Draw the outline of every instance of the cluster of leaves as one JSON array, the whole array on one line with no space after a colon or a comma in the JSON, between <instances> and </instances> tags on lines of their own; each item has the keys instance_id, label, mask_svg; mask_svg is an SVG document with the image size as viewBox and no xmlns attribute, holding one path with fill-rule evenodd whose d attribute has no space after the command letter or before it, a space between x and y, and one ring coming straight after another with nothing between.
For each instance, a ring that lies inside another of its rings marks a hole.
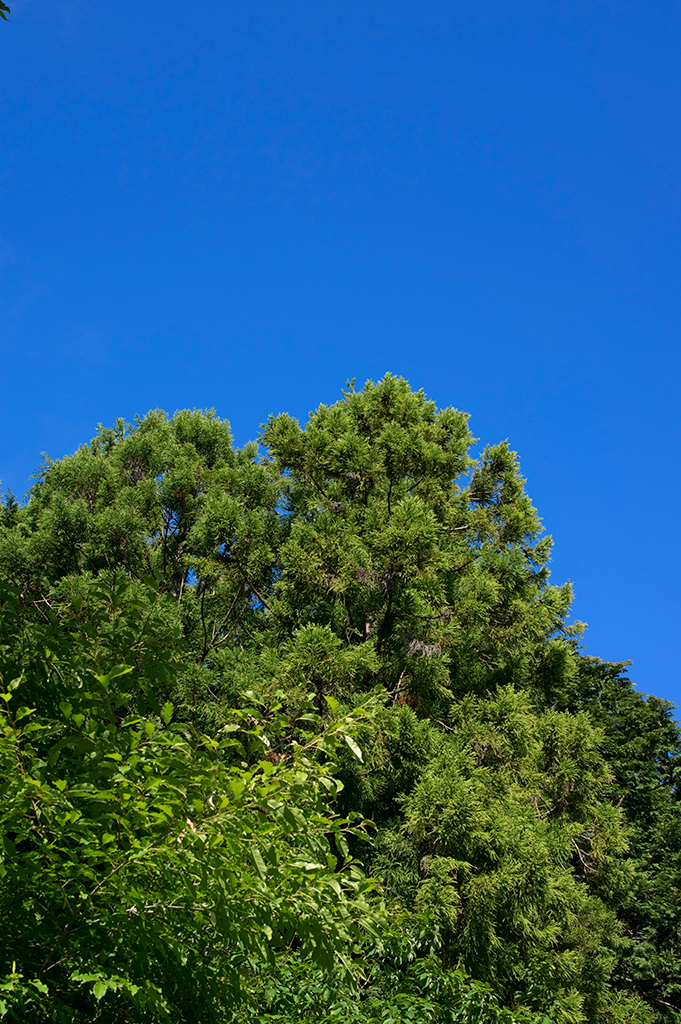
<instances>
[{"instance_id":1,"label":"cluster of leaves","mask_svg":"<svg viewBox=\"0 0 681 1024\"><path fill-rule=\"evenodd\" d=\"M410 963L398 965L386 955L382 944L380 952L376 947L363 950L372 967L361 977L359 991L342 984L342 979L332 973L323 973L298 958L282 961L266 978L262 977L258 992L260 999L259 1020L282 1024L316 1024L328 1021L354 1022L364 1024L483 1024L540 1024L566 1019L561 1003L553 1002L541 1011L523 1010L511 1011L502 1005L490 986L473 980L460 969L444 969L441 959L436 955L423 952ZM247 1018L243 1015L238 1024L245 1024Z\"/></svg>"},{"instance_id":2,"label":"cluster of leaves","mask_svg":"<svg viewBox=\"0 0 681 1024\"><path fill-rule=\"evenodd\" d=\"M556 998L554 985L548 980L553 968L549 963L536 960L522 978L521 1004L512 1009L505 1006L489 984L473 979L460 968L445 967L442 958L442 936L427 916L394 914L378 941L366 942L362 948L363 962L356 971L357 987L344 986L339 972L321 972L310 963L291 957L281 958L273 971L259 977L251 992L251 1005L259 1006L258 1019L286 1024L313 1024L324 1021L353 1021L359 1024L525 1024L567 1024L578 1019L565 1000ZM238 1024L246 1024L246 1014L237 1016Z\"/></svg>"},{"instance_id":3,"label":"cluster of leaves","mask_svg":"<svg viewBox=\"0 0 681 1024\"><path fill-rule=\"evenodd\" d=\"M119 421L68 458L42 465L28 502L0 505L0 578L6 582L7 757L15 787L11 806L30 823L28 795L37 784L60 856L43 854L53 867L81 848L88 820L105 855L77 885L82 903L124 854L131 860L93 894L93 922L68 928L70 955L47 963L68 1007L76 992L117 977L140 1014L187 1016L182 999L227 1019L241 1001L262 1020L526 1020L681 1022L681 822L679 798L680 733L665 702L638 697L622 670L579 654L580 624L568 624L571 590L549 582L550 541L525 491L516 456L505 443L488 448L474 461L466 415L441 409L391 375L316 410L304 427L285 414L269 419L257 444L234 450L228 426L211 412L151 413L131 426ZM72 893L60 875L50 906L61 908L18 930L57 942ZM8 986L44 984L38 954L14 956L7 945ZM382 883L396 938L362 939L385 913L355 858ZM17 865L32 865L39 833L12 820ZM78 946L102 949L102 968L77 961ZM419 922L438 946L409 944ZM161 917L159 948L139 935ZM36 709L17 720L16 707Z\"/></svg>"},{"instance_id":4,"label":"cluster of leaves","mask_svg":"<svg viewBox=\"0 0 681 1024\"><path fill-rule=\"evenodd\" d=\"M0 956L11 969L1 985L0 1014L15 1019L74 1021L120 1020L127 1011L115 999L131 1004L140 1019L219 1020L241 999L241 980L248 964L271 961L273 949L295 941L302 954L328 970L340 949L375 931L381 920L380 905L369 898L373 887L348 855L347 838L363 831L363 825L334 815L328 805L342 784L333 776L331 759L338 743L351 738L352 718L330 720L320 732L308 731L318 718L312 711L293 727L270 712L266 721L257 706L240 710L216 738L172 722L174 707L167 701L157 715L131 710L130 668L117 667L104 674L94 672L81 641L64 633L63 623L33 635L32 647L17 649L12 622L19 610L17 596L4 591L0 654L4 709L0 739L2 772L0 903L3 923ZM270 736L286 733L288 756L272 762ZM41 690L48 694L47 709L38 698ZM38 707L21 703L29 693Z\"/></svg>"}]
</instances>

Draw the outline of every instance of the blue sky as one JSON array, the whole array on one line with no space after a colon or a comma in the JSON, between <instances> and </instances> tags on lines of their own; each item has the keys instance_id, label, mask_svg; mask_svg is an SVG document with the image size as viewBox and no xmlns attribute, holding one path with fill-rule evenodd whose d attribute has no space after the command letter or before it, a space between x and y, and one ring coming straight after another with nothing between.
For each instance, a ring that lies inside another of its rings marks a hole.
<instances>
[{"instance_id":1,"label":"blue sky","mask_svg":"<svg viewBox=\"0 0 681 1024\"><path fill-rule=\"evenodd\" d=\"M303 419L319 402L336 400L345 381L399 373L437 402L469 411L473 432L485 443L507 438L519 453L529 492L555 541L553 578L575 583L575 617L588 621L587 651L612 660L631 659L638 688L681 702L679 509L680 271L681 10L676 2L583 0L339 3L205 2L194 7L171 0L105 5L85 0L12 0L11 22L0 24L3 102L0 155L0 480L21 495L43 450L60 457L91 437L97 425L157 408L212 407L231 421L238 444L254 436L269 413L285 410Z\"/></svg>"}]
</instances>

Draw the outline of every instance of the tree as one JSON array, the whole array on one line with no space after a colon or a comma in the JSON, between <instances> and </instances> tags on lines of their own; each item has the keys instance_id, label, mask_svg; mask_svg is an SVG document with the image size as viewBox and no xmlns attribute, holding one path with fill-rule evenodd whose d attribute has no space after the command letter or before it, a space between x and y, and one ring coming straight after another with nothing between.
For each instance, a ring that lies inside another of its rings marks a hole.
<instances>
[{"instance_id":1,"label":"tree","mask_svg":"<svg viewBox=\"0 0 681 1024\"><path fill-rule=\"evenodd\" d=\"M583 668L576 648L581 626L566 626L571 590L550 585L547 566L551 545L525 492L515 456L505 444L487 449L474 467L466 454L471 440L464 417L452 410L440 411L399 379L388 377L358 393L350 388L336 406L318 408L303 429L286 415L270 420L262 434L275 468L283 476L289 525L272 607L289 629L327 629L346 650L370 649L376 660L352 680L354 691L381 683L391 694L391 703L379 718L379 733L365 737L365 769L347 764L345 799L381 823L372 870L393 882L402 899L439 909L448 925L451 953L511 997L512 988L537 954L563 964L561 981L591 1017L618 1014L646 1017L637 996L648 997L659 1014L662 978L646 987L620 983L634 997L608 995L615 962L623 963L622 904L635 873L634 841L609 782L608 743L586 718L558 717L543 710L554 694L569 691ZM484 741L463 733L483 708L493 707L500 694L523 705L523 742L533 757L513 768L514 756L503 732L478 722ZM474 826L456 840L451 822L443 836L438 825L465 794L472 817L494 822L501 842L514 833L520 852L504 861L487 826L473 846ZM580 778L590 780L590 805L546 797ZM524 892L511 921L508 900L514 886ZM328 673L315 684L322 693L333 685ZM428 876L418 879L417 864L430 862ZM663 917L666 936L674 934L670 918ZM666 879L667 902L674 899L670 877ZM471 694L484 702L471 711ZM352 703L354 693L346 687L342 696Z\"/></svg>"},{"instance_id":2,"label":"tree","mask_svg":"<svg viewBox=\"0 0 681 1024\"><path fill-rule=\"evenodd\" d=\"M59 1021L180 1020L222 1020L247 996L242 983L247 973L272 961L272 949L295 940L301 952L324 969L363 935L374 934L381 919L380 904L370 898L373 887L347 854L347 834L361 832L362 826L334 815L327 804L339 784L333 777L333 751L351 729L351 720L335 718L313 735L302 722L286 759L268 759L270 739L292 724L263 718L256 706L241 711L223 734L211 739L173 721L173 706L167 702L156 714L136 712L131 668L119 665L102 674L95 669L92 649L62 622L34 630L30 647L17 640L16 619L22 612L20 596L6 589L1 594L0 671L5 709L1 722L0 907L3 923L0 950L5 976L0 982L0 1015L11 1020Z\"/></svg>"},{"instance_id":3,"label":"tree","mask_svg":"<svg viewBox=\"0 0 681 1024\"><path fill-rule=\"evenodd\" d=\"M55 764L71 766L64 795L51 793L62 819L87 810L73 802L73 791L128 761L135 746L135 770L155 778L155 762L195 780L202 813L188 816L203 840L180 818L141 820L141 843L159 827L173 878L196 869L222 878L221 852L232 843L245 869L216 893L195 883L197 906L167 918L187 963L199 961L186 929L195 914L210 952L198 970L206 1013L241 1012L221 988L228 961L260 1018L287 1021L295 1007L314 1019L516 1020L597 1021L678 1024L679 735L665 703L639 699L617 670L579 655L580 624L568 625L571 588L550 583L550 541L526 492L517 457L506 443L489 447L474 461L467 416L453 409L440 409L401 379L389 375L316 410L302 426L286 414L269 419L257 444L234 449L228 425L210 412L151 413L131 426L119 421L68 458L43 463L26 505L6 500L0 516L0 574L14 602L7 633L5 678L21 678L21 700L44 729L28 735L14 718L7 753L17 794L33 785L18 766L44 761L81 716L96 723L97 755L85 764L68 743ZM363 871L379 878L396 927L374 939L361 937L361 914L370 925L377 914ZM294 914L274 919L270 940L257 913L270 883L290 896ZM218 826L205 793L229 791L243 782L246 804ZM297 902L304 884L327 929L314 939ZM108 908L126 903L114 886L136 883L137 861L103 892ZM271 837L272 869L261 851L264 880L252 852L258 830ZM220 931L219 902L228 891L236 901L224 920L239 920L237 932ZM99 711L72 711L90 693ZM151 851L147 888L159 887ZM129 964L115 976L141 984ZM323 849L336 860L317 875ZM298 826L269 804L280 799ZM123 946L140 942L120 925ZM242 893L255 918L237 908ZM70 831L63 850L77 849ZM113 799L114 820L126 816Z\"/></svg>"},{"instance_id":4,"label":"tree","mask_svg":"<svg viewBox=\"0 0 681 1024\"><path fill-rule=\"evenodd\" d=\"M105 663L133 663L141 686L155 687L161 702L172 696L181 715L197 714L204 724L220 712L205 668L223 647L240 644L268 628L261 597L270 591L276 567L277 532L282 528L276 513L279 491L253 445L234 451L228 425L210 413L180 412L172 420L155 411L129 428L120 420L110 429L100 428L97 437L70 457L42 465L27 507L5 511L6 526L0 538L0 573L24 594L25 620L45 621L48 610L68 618L85 637L96 631L97 648ZM183 667L178 684L186 699L168 689L168 663ZM119 592L137 604L137 615L121 615Z\"/></svg>"},{"instance_id":5,"label":"tree","mask_svg":"<svg viewBox=\"0 0 681 1024\"><path fill-rule=\"evenodd\" d=\"M558 643L575 632L565 626L571 590L548 585L549 538L540 539L541 523L524 490L516 455L504 444L488 448L475 466L467 453L472 441L465 416L450 408L440 411L421 392L413 393L405 381L388 375L377 385L369 383L361 393L350 390L331 408L320 406L304 429L285 414L269 421L261 436L282 479L289 533L281 549L281 568L274 590L273 609L290 630L310 624L327 626L349 646L368 645L374 649L381 664L375 677L399 699L418 703L423 713L441 711L453 695L476 689L480 692L539 670L555 636Z\"/></svg>"},{"instance_id":6,"label":"tree","mask_svg":"<svg viewBox=\"0 0 681 1024\"><path fill-rule=\"evenodd\" d=\"M681 931L681 730L673 717L673 706L667 701L637 693L626 673L626 665L603 662L596 658L581 658L578 673L565 693L552 695L566 711L587 713L603 732L602 751L613 773L609 794L611 802L622 807L630 824L630 882L618 895L616 908L624 927L625 940L614 973L615 984L648 1000L661 1020L675 1022L681 1015L681 951L678 944Z\"/></svg>"},{"instance_id":7,"label":"tree","mask_svg":"<svg viewBox=\"0 0 681 1024\"><path fill-rule=\"evenodd\" d=\"M628 849L624 814L601 796L610 774L599 749L600 735L586 716L535 710L527 694L506 687L485 701L467 698L460 704L455 730L445 739L406 801L403 832L421 876L416 905L435 913L443 926L449 957L489 983L511 1003L537 960L551 963L556 991L578 1016L583 1009L590 1019L599 1019L607 1009L609 980L619 943L619 927L610 896L625 891L631 878L621 855Z\"/></svg>"}]
</instances>

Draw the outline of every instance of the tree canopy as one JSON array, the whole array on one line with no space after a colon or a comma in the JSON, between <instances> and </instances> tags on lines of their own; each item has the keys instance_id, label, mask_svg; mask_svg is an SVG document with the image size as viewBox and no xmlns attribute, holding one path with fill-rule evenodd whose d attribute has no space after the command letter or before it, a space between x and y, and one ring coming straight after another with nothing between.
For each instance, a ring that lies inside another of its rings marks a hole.
<instances>
[{"instance_id":1,"label":"tree canopy","mask_svg":"<svg viewBox=\"0 0 681 1024\"><path fill-rule=\"evenodd\" d=\"M235 449L228 425L211 411L152 412L130 425L119 420L69 457L43 463L25 503L7 495L0 509L0 668L3 692L2 911L0 1013L11 1021L257 1020L663 1022L681 1022L679 732L669 703L636 693L625 669L581 654L581 624L569 623L571 588L549 580L550 541L525 490L517 456L506 443L488 446L476 460L467 415L435 404L398 377L389 375L314 411L304 426L286 414L268 419L255 443Z\"/></svg>"}]
</instances>

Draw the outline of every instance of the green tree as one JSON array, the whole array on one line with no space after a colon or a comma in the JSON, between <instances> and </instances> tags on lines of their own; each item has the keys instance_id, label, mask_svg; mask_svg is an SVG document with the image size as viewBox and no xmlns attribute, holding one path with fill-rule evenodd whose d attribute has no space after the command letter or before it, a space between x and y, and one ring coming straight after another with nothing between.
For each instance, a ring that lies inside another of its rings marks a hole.
<instances>
[{"instance_id":1,"label":"green tree","mask_svg":"<svg viewBox=\"0 0 681 1024\"><path fill-rule=\"evenodd\" d=\"M537 955L552 958L558 986L591 1017L646 1014L636 999L644 987L629 986L633 1000L611 994L610 979L616 963L623 963L623 900L631 888L635 858L626 850L636 831L628 829L612 787L606 738L583 716L549 716L543 705L572 687L582 671L575 644L582 627L566 625L571 588L551 586L547 567L551 544L524 490L516 457L505 444L486 449L476 465L467 456L471 440L464 415L436 407L400 379L389 377L358 392L350 388L338 404L318 409L303 428L286 415L271 419L261 435L284 487L288 528L272 603L278 622L291 631L326 630L338 649L369 650L364 669L348 681L318 669L333 662L332 643L308 670L319 693L333 691L349 702L378 683L391 694L390 704L377 716L375 733L364 736L365 766L345 765L345 799L381 824L372 867L402 899L444 914L450 951L479 976L490 978L507 997ZM470 694L493 706L500 696L524 704L523 744L546 762L542 776L531 758L517 766L501 725L494 740L470 740ZM546 794L579 784L589 779L589 802L547 801ZM458 837L448 810L468 800L469 825ZM494 844L514 834L518 853L503 856ZM481 751L490 745L504 754L480 764ZM428 878L419 878L416 865L433 856Z\"/></svg>"},{"instance_id":2,"label":"green tree","mask_svg":"<svg viewBox=\"0 0 681 1024\"><path fill-rule=\"evenodd\" d=\"M253 445L234 451L228 424L209 413L179 412L172 420L155 411L131 427L119 420L112 429L100 428L96 438L68 458L43 463L26 507L5 503L5 525L0 534L0 574L23 594L24 624L47 621L49 612L66 617L82 635L92 639L104 662L133 664L141 685L155 688L160 702L172 696L181 715L197 715L205 725L220 715L218 689L203 670L223 647L240 648L257 643L267 626L263 596L269 593L276 570L277 538L282 526L276 513L279 491ZM168 690L168 663L183 667L176 694ZM122 613L123 596L137 606L135 615Z\"/></svg>"},{"instance_id":3,"label":"green tree","mask_svg":"<svg viewBox=\"0 0 681 1024\"><path fill-rule=\"evenodd\" d=\"M579 655L580 624L568 625L571 590L549 579L551 543L527 494L516 454L503 442L472 458L467 416L453 409L439 409L400 378L389 375L314 411L304 426L285 414L269 419L257 444L234 449L228 425L210 412L151 413L129 426L120 420L70 457L43 464L25 505L8 497L0 510L0 578L6 580L4 678L22 683L8 694L7 765L16 793L9 821L43 771L62 838L59 855L69 865L79 827L94 850L95 815L80 795L126 766L148 808L135 834L117 789L101 802L107 834L136 836L146 853L100 889L102 965L78 965L88 927L73 935L62 1011L75 1004L75 972L98 979L83 982L89 1013L107 1014L115 989L147 1015L162 1013L151 990L106 936L120 934L120 948L146 948L134 928L154 928L154 913L130 923L119 907L138 907L141 887L173 907L159 943L200 975L187 998L217 1014L237 1005L225 978L239 978L245 1005L261 1019L460 1020L594 1021L679 1024L679 734L666 703L637 697L618 669ZM395 925L376 939L362 939L361 918L376 920L367 882L354 856L381 880ZM49 845L36 854L33 834L12 848L54 882L50 906L58 906L63 882ZM171 810L178 777L192 781L202 812L160 819L151 780ZM156 828L172 878L191 877L197 900L182 913L154 851ZM155 967L172 1017L186 1013L170 982L174 968ZM16 934L53 937L65 925L57 912ZM264 929L270 885L290 903ZM35 973L6 983L38 1000ZM306 890L322 922L314 932L300 903ZM228 810L212 811L207 792L230 792ZM120 979L99 1002L91 986ZM272 865L257 844L265 879L253 851L262 831ZM225 880L227 847L241 867ZM202 948L185 930L196 920ZM36 709L17 719L18 706ZM243 806L233 797L243 783Z\"/></svg>"},{"instance_id":4,"label":"green tree","mask_svg":"<svg viewBox=\"0 0 681 1024\"><path fill-rule=\"evenodd\" d=\"M437 411L435 405L401 379L389 375L376 385L369 382L361 393L350 389L334 407L320 406L303 429L286 414L269 420L261 437L282 480L288 533L280 554L281 569L274 589L273 612L289 630L312 624L328 627L349 646L370 645L379 657L379 667L365 685L373 685L376 679L399 699L418 704L423 715L445 710L451 697L474 689L480 692L539 671L551 648L548 640L572 635L565 622L570 600L570 587L556 588L548 584L549 538L540 539L542 525L524 490L516 455L504 444L487 449L475 465L467 453L472 443L466 416L452 409Z\"/></svg>"},{"instance_id":5,"label":"green tree","mask_svg":"<svg viewBox=\"0 0 681 1024\"><path fill-rule=\"evenodd\" d=\"M625 891L631 879L621 856L628 849L624 814L601 796L610 776L599 749L600 734L585 715L572 715L549 710L537 712L526 694L507 687L488 700L466 698L458 707L457 722L407 798L402 831L420 874L415 905L436 914L444 931L449 958L490 983L512 1003L536 961L550 961L557 992L577 1015L583 1009L591 1019L598 1019L607 1001L607 987L618 947L620 930L614 910L609 905L612 893Z\"/></svg>"},{"instance_id":6,"label":"green tree","mask_svg":"<svg viewBox=\"0 0 681 1024\"><path fill-rule=\"evenodd\" d=\"M659 1018L671 1022L681 1019L681 830L681 729L673 717L673 706L667 701L637 693L626 673L626 665L603 662L596 658L581 658L578 672L565 692L551 695L561 707L572 712L587 713L603 732L602 751L612 770L610 802L622 807L630 824L630 882L617 901L617 910L624 927L625 941L614 974L615 983L624 991L636 993L650 1002Z\"/></svg>"},{"instance_id":7,"label":"green tree","mask_svg":"<svg viewBox=\"0 0 681 1024\"><path fill-rule=\"evenodd\" d=\"M0 938L0 1014L10 1020L61 1021L223 1020L248 995L241 982L247 973L272 961L273 950L295 941L302 954L326 969L365 934L374 934L382 916L370 883L348 855L347 836L363 826L333 814L328 803L341 784L333 777L333 753L352 728L352 720L333 717L314 734L308 723L283 721L272 712L265 718L256 706L243 709L219 736L209 738L173 721L173 706L167 702L156 715L134 711L134 671L123 665L98 673L89 647L65 623L34 629L29 647L15 629L21 597L6 589L0 595L0 678L4 708L1 722L0 901L3 929ZM270 758L271 739L285 732L289 742L287 757Z\"/></svg>"}]
</instances>

